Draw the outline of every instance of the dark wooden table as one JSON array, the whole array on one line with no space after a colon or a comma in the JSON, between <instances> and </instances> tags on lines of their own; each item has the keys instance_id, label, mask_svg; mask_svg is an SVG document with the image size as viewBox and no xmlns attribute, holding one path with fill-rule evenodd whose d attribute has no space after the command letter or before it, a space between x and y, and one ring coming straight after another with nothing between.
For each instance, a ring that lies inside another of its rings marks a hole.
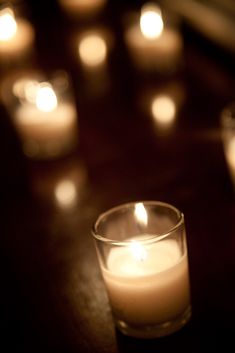
<instances>
[{"instance_id":1,"label":"dark wooden table","mask_svg":"<svg viewBox=\"0 0 235 353\"><path fill-rule=\"evenodd\" d=\"M39 162L31 161L23 156L18 138L11 124L5 107L1 104L0 131L0 208L1 212L0 237L1 308L0 339L1 352L43 353L50 352L65 353L79 352L106 353L127 352L222 352L229 342L234 351L235 317L235 206L233 189L229 176L222 145L219 120L220 112L226 104L235 98L234 57L228 52L205 40L183 23L181 27L185 42L183 64L179 71L166 77L138 72L130 62L122 36L122 19L124 14L135 2L118 6L111 2L97 20L108 26L114 38L113 47L109 57L109 83L103 92L91 90L82 73L81 68L72 53L71 39L74 33L88 23L76 23L65 16L56 2L34 4L28 1L30 13L37 32L36 43L37 63L49 70L60 68L67 70L72 77L78 111L79 131L79 144L73 153L59 160ZM127 337L115 331L91 236L91 227L99 213L118 204L138 200L160 200L174 204L184 212L186 221L192 293L193 316L189 324L176 334L157 340L139 340ZM181 87L182 101L174 128L164 134L155 124L151 116L144 108L145 95L149 92L171 86ZM77 198L73 207L65 209L56 205L53 192L56 182L67 175L75 175Z\"/></svg>"}]
</instances>

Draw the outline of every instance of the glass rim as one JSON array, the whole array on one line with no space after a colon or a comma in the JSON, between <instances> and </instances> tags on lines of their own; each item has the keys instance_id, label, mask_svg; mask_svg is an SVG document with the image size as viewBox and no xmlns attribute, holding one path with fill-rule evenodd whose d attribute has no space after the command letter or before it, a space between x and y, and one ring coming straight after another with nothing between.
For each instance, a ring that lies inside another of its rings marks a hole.
<instances>
[{"instance_id":1,"label":"glass rim","mask_svg":"<svg viewBox=\"0 0 235 353\"><path fill-rule=\"evenodd\" d=\"M120 204L109 209L101 213L93 224L92 229L92 234L94 238L103 242L104 243L116 245L123 246L130 244L132 240L124 240L120 241L116 239L111 239L107 238L104 234L99 234L98 230L98 226L101 221L106 217L111 214L117 211L125 208L129 208L141 202L143 205L160 206L164 207L169 208L175 212L178 216L178 218L175 225L166 232L161 234L145 234L150 236L146 239L139 240L140 243L145 244L151 243L156 241L160 241L172 233L182 225L184 221L184 214L177 208L171 204L165 202L159 201L155 201L143 200L141 201L134 201Z\"/></svg>"}]
</instances>

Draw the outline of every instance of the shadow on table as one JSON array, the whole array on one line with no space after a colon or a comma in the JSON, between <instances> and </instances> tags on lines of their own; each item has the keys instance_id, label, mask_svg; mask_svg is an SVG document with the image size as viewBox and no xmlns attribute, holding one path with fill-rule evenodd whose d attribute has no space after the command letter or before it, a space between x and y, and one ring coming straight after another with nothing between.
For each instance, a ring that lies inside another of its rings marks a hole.
<instances>
[{"instance_id":1,"label":"shadow on table","mask_svg":"<svg viewBox=\"0 0 235 353\"><path fill-rule=\"evenodd\" d=\"M126 353L132 352L139 353L150 353L152 352L165 353L177 351L183 353L199 353L203 352L208 353L214 353L221 352L229 346L233 338L232 330L235 332L234 328L232 329L232 325L225 321L221 322L221 318L214 315L209 318L203 318L203 322L201 318L193 318L190 323L178 332L169 336L164 337L157 339L137 339L125 336L117 330L116 331L117 343L119 352Z\"/></svg>"}]
</instances>

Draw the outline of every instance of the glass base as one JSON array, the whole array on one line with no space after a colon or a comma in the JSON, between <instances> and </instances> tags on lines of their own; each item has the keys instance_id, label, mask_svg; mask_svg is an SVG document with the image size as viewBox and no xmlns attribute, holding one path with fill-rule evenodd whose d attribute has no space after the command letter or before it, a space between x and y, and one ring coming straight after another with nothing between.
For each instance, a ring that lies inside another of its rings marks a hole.
<instances>
[{"instance_id":1,"label":"glass base","mask_svg":"<svg viewBox=\"0 0 235 353\"><path fill-rule=\"evenodd\" d=\"M116 320L115 322L116 326L123 334L134 337L139 338L159 338L164 336L169 335L181 329L190 320L191 316L191 307L189 307L183 312L184 313L175 319L161 324L152 325L138 326L131 325L121 320Z\"/></svg>"}]
</instances>

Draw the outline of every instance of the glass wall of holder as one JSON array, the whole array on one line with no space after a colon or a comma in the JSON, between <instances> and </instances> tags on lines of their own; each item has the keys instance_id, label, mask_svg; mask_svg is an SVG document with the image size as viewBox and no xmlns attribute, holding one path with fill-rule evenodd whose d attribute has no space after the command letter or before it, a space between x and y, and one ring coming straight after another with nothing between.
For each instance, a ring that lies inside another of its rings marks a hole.
<instances>
[{"instance_id":1,"label":"glass wall of holder","mask_svg":"<svg viewBox=\"0 0 235 353\"><path fill-rule=\"evenodd\" d=\"M94 225L93 234L103 277L109 298L116 327L123 333L131 336L143 338L153 338L168 335L182 328L189 320L191 316L190 293L187 247L184 220L183 214L172 205L156 201L141 201L118 206L100 215Z\"/></svg>"},{"instance_id":2,"label":"glass wall of holder","mask_svg":"<svg viewBox=\"0 0 235 353\"><path fill-rule=\"evenodd\" d=\"M48 73L40 71L24 71L7 77L2 84L1 89L1 97L12 119L15 128L21 141L23 151L27 157L38 159L49 159L65 155L75 148L78 139L77 116L71 84L67 73L63 71L59 71Z\"/></svg>"}]
</instances>

